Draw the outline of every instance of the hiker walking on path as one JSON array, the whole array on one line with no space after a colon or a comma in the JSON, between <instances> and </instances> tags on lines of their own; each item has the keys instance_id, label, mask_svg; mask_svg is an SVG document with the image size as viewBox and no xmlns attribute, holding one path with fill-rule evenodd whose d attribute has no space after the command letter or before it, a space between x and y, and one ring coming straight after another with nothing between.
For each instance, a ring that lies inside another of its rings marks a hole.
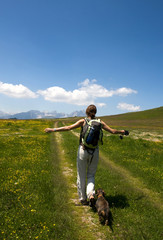
<instances>
[{"instance_id":1,"label":"hiker walking on path","mask_svg":"<svg viewBox=\"0 0 163 240\"><path fill-rule=\"evenodd\" d=\"M94 203L95 189L95 175L99 159L99 150L98 143L101 139L102 142L102 129L112 134L129 135L128 131L124 130L118 130L110 128L107 124L100 120L95 117L97 110L95 105L89 105L86 110L87 118L81 119L75 123L69 126L65 126L57 128L46 128L45 131L46 133L64 131L68 131L77 128L81 127L80 142L78 150L77 159L77 186L78 190L79 200L82 205L88 205L87 199L88 199L91 207Z\"/></svg>"}]
</instances>

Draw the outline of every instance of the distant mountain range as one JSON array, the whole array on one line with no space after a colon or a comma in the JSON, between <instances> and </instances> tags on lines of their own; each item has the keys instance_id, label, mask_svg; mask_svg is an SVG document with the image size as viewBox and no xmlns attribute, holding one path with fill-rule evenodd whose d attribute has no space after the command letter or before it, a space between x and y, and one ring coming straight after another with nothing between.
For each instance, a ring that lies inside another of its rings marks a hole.
<instances>
[{"instance_id":1,"label":"distant mountain range","mask_svg":"<svg viewBox=\"0 0 163 240\"><path fill-rule=\"evenodd\" d=\"M0 111L0 119L32 119L51 118L60 118L73 117L78 116L76 117L81 117L85 116L85 112L84 110L80 111L76 111L71 113L72 114L58 113L56 111L50 112L41 112L37 110L29 110L31 111L17 113L15 114L8 114L4 112Z\"/></svg>"}]
</instances>

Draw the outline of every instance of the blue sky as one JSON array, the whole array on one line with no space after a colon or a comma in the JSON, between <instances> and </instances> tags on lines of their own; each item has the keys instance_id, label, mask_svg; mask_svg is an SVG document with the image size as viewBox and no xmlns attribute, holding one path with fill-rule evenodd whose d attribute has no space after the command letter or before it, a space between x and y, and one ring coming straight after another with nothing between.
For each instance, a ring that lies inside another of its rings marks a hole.
<instances>
[{"instance_id":1,"label":"blue sky","mask_svg":"<svg viewBox=\"0 0 163 240\"><path fill-rule=\"evenodd\" d=\"M88 105L93 103L97 105L98 109L98 115L106 115L117 114L132 111L144 110L157 107L162 106L163 100L162 94L163 84L163 4L163 0L139 0L135 1L129 0L57 0L0 0L0 111L13 113L30 110L51 111L70 113L76 110L83 110Z\"/></svg>"}]
</instances>

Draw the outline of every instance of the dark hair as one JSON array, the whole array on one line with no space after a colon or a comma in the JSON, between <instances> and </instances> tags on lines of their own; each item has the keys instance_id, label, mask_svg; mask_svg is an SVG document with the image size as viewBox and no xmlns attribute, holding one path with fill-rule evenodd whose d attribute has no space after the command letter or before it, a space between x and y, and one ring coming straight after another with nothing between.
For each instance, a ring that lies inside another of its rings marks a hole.
<instances>
[{"instance_id":1,"label":"dark hair","mask_svg":"<svg viewBox=\"0 0 163 240\"><path fill-rule=\"evenodd\" d=\"M86 114L88 117L95 118L96 112L97 114L97 109L95 105L92 104L88 106L86 110Z\"/></svg>"}]
</instances>

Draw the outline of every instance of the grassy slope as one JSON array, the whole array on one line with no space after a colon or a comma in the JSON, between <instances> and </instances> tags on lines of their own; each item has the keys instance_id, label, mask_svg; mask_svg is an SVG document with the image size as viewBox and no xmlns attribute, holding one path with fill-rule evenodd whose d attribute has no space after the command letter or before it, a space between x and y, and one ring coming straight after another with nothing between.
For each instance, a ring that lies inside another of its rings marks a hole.
<instances>
[{"instance_id":1,"label":"grassy slope","mask_svg":"<svg viewBox=\"0 0 163 240\"><path fill-rule=\"evenodd\" d=\"M156 108L148 110L136 112L127 113L116 115L104 116L102 116L99 118L106 122L109 126L124 127L126 126L134 129L136 128L152 130L163 130L163 107L158 107L160 108ZM64 119L60 119L62 120L66 123L73 123L82 118L80 117L71 117L73 118Z\"/></svg>"},{"instance_id":2,"label":"grassy slope","mask_svg":"<svg viewBox=\"0 0 163 240\"><path fill-rule=\"evenodd\" d=\"M158 129L162 129L163 131L163 107L159 107L161 108L157 108L144 111L129 113L121 114L119 115L107 116L100 118L102 119L107 123L112 126L127 126L131 128L137 128L154 129L152 130Z\"/></svg>"}]
</instances>

